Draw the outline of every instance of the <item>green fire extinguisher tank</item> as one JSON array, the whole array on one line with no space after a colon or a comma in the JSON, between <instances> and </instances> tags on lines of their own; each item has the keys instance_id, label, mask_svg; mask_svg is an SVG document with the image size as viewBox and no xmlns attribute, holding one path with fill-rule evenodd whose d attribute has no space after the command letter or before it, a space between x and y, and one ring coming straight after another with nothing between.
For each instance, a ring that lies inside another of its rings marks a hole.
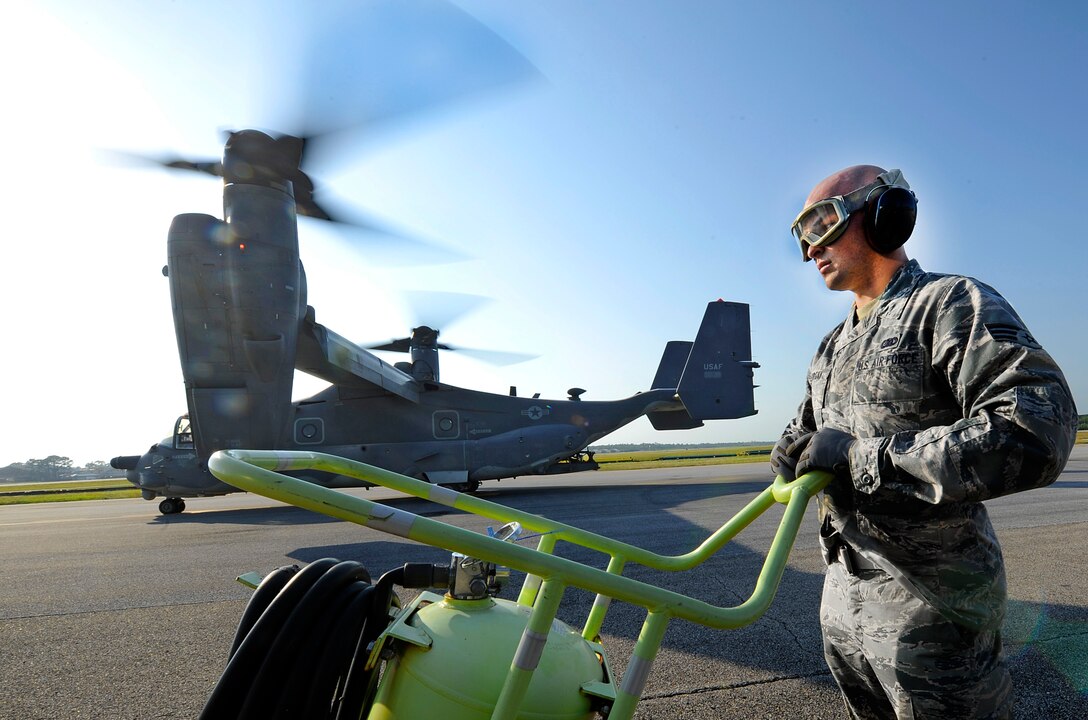
<instances>
[{"instance_id":1,"label":"green fire extinguisher tank","mask_svg":"<svg viewBox=\"0 0 1088 720\"><path fill-rule=\"evenodd\" d=\"M457 600L448 597L423 607L409 617L407 624L431 639L429 647L404 642L387 665L367 720L489 720L529 618L530 608L503 599ZM517 716L518 720L570 720L594 717L590 697L580 690L584 684L601 682L605 675L600 656L577 632L559 620L553 621L538 665Z\"/></svg>"}]
</instances>

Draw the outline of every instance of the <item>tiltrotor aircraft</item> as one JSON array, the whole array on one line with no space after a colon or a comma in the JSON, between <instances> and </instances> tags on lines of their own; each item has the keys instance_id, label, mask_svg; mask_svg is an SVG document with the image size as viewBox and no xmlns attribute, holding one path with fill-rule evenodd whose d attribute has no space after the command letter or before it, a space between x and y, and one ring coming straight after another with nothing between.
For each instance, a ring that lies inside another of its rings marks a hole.
<instances>
[{"instance_id":1,"label":"tiltrotor aircraft","mask_svg":"<svg viewBox=\"0 0 1088 720\"><path fill-rule=\"evenodd\" d=\"M147 500L162 498L158 509L166 515L183 511L185 498L236 492L210 474L205 462L214 451L229 448L311 450L338 455L460 490L476 490L481 481L524 475L565 473L598 468L587 446L644 414L657 429L693 429L709 419L737 418L755 414L748 306L720 300L709 304L694 342L668 342L650 389L616 401L581 401L578 387L560 400L487 393L448 385L440 380L438 329L420 325L409 337L379 349L408 351L411 361L391 364L317 322L314 308L308 305L306 277L299 255L297 215L335 221L318 201L310 175L302 170L306 137L246 129L229 133L220 161L159 160L168 167L201 172L223 178L223 217L186 213L175 217L169 231L167 274L188 409L170 435L141 454L112 459ZM309 399L292 402L293 375L296 369L331 383ZM308 474L305 479L326 486L358 485L357 481L327 474Z\"/></svg>"}]
</instances>

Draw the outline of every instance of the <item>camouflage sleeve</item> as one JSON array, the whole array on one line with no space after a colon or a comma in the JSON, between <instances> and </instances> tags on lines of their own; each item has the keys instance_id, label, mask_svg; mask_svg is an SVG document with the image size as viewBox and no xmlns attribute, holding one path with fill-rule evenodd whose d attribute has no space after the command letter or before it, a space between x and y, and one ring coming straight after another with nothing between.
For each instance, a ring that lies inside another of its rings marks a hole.
<instances>
[{"instance_id":1,"label":"camouflage sleeve","mask_svg":"<svg viewBox=\"0 0 1088 720\"><path fill-rule=\"evenodd\" d=\"M962 412L962 418L948 425L936 425L917 431L898 432L890 436L863 439L856 443L851 456L851 473L856 490L878 502L906 495L929 503L976 501L1051 484L1064 467L1075 440L1077 416L1071 393L1061 370L1034 339L1010 305L992 289L963 277L954 282L936 303L931 341L933 377L943 379Z\"/></svg>"},{"instance_id":2,"label":"camouflage sleeve","mask_svg":"<svg viewBox=\"0 0 1088 720\"><path fill-rule=\"evenodd\" d=\"M815 431L815 425L814 414L811 397L811 385L806 379L806 388L804 397L795 416L787 425L779 437L774 448L771 452L769 460L772 474L777 474L781 471L776 456L780 448L786 449L796 440L807 433Z\"/></svg>"},{"instance_id":3,"label":"camouflage sleeve","mask_svg":"<svg viewBox=\"0 0 1088 720\"><path fill-rule=\"evenodd\" d=\"M806 379L805 395L794 418L787 425L780 437L791 437L795 439L807 433L816 431L816 427L811 392L811 383ZM823 350L823 344L817 354L817 358ZM826 337L824 343L826 344Z\"/></svg>"}]
</instances>

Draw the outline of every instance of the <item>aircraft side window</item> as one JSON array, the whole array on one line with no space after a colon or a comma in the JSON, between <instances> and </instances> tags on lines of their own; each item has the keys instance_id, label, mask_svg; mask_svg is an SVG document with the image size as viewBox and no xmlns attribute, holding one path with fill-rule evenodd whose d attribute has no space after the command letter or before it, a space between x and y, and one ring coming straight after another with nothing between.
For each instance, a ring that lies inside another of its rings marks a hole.
<instances>
[{"instance_id":1,"label":"aircraft side window","mask_svg":"<svg viewBox=\"0 0 1088 720\"><path fill-rule=\"evenodd\" d=\"M187 416L181 416L176 423L174 435L174 449L193 449L194 445L191 424Z\"/></svg>"}]
</instances>

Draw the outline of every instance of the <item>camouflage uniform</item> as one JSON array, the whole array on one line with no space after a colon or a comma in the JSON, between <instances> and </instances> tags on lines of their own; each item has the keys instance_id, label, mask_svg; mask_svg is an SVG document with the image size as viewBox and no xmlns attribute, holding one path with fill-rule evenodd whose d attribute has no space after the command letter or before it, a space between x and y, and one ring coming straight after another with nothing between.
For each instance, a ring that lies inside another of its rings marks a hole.
<instances>
[{"instance_id":1,"label":"camouflage uniform","mask_svg":"<svg viewBox=\"0 0 1088 720\"><path fill-rule=\"evenodd\" d=\"M1001 649L1000 632L1006 597L1004 566L997 538L982 500L1053 483L1063 468L1075 439L1076 411L1063 373L1029 333L1011 306L993 289L971 278L926 273L912 260L897 271L869 316L855 324L853 315L824 338L809 368L806 397L784 435L796 435L830 426L858 437L850 453L850 478L838 477L820 498L821 542L828 568L821 612L826 657L853 718L974 718L1011 716L1010 684Z\"/></svg>"}]
</instances>

